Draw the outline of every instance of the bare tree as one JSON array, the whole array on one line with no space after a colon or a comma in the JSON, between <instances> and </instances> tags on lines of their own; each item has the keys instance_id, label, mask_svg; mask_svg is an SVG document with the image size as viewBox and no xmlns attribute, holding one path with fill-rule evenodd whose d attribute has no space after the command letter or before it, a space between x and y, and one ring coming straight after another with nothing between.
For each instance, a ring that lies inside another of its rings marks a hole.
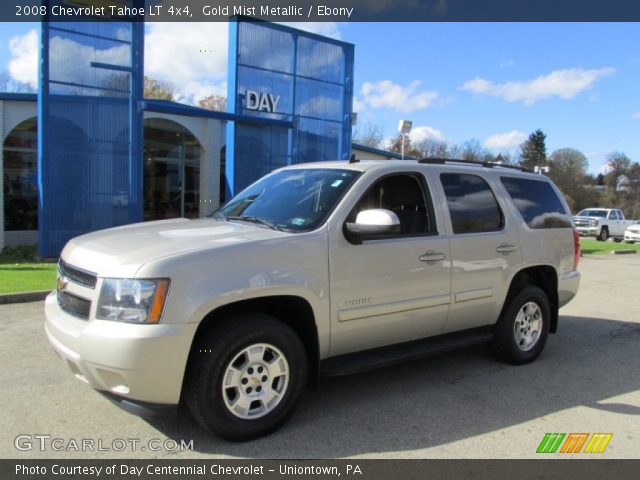
<instances>
[{"instance_id":1,"label":"bare tree","mask_svg":"<svg viewBox=\"0 0 640 480\"><path fill-rule=\"evenodd\" d=\"M475 161L483 161L489 152L483 147L477 139L471 139L462 143L459 148L459 153L457 158L464 160Z\"/></svg>"},{"instance_id":2,"label":"bare tree","mask_svg":"<svg viewBox=\"0 0 640 480\"><path fill-rule=\"evenodd\" d=\"M9 83L10 79L9 75L6 71L2 71L1 73L0 71L0 92L8 92L9 90Z\"/></svg>"},{"instance_id":3,"label":"bare tree","mask_svg":"<svg viewBox=\"0 0 640 480\"><path fill-rule=\"evenodd\" d=\"M20 82L15 80L11 78L10 74L6 71L2 71L0 74L0 92L25 93L35 93L35 88L28 83Z\"/></svg>"},{"instance_id":4,"label":"bare tree","mask_svg":"<svg viewBox=\"0 0 640 480\"><path fill-rule=\"evenodd\" d=\"M413 146L414 150L418 150L420 158L448 158L450 154L449 151L449 147L446 142L439 141L430 139L426 139L419 142Z\"/></svg>"},{"instance_id":5,"label":"bare tree","mask_svg":"<svg viewBox=\"0 0 640 480\"><path fill-rule=\"evenodd\" d=\"M384 139L382 126L376 124L368 123L361 126L357 124L354 129L353 136L353 142L370 147L378 148L382 147L383 137Z\"/></svg>"}]
</instances>

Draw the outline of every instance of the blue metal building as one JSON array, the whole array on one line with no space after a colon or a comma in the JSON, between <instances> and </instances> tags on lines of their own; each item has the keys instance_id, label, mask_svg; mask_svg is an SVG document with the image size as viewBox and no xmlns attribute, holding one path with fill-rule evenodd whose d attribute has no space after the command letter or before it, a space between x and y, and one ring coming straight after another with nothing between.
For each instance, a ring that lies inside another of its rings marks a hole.
<instances>
[{"instance_id":1,"label":"blue metal building","mask_svg":"<svg viewBox=\"0 0 640 480\"><path fill-rule=\"evenodd\" d=\"M15 153L4 189L22 195L22 169L37 174L37 216L31 215L37 224L39 255L56 258L69 238L91 231L135 222L180 216L194 217L206 215L219 204L222 189L228 198L267 172L288 164L335 159L348 159L351 153L354 45L279 25L240 17L230 22L228 112L213 112L185 105L143 98L144 24L133 22L54 22L42 24L40 75L36 129L32 120L18 143L37 137L37 167L21 153ZM181 126L181 119L193 117L208 122L196 134ZM12 153L20 148L8 145Z\"/></svg>"}]
</instances>

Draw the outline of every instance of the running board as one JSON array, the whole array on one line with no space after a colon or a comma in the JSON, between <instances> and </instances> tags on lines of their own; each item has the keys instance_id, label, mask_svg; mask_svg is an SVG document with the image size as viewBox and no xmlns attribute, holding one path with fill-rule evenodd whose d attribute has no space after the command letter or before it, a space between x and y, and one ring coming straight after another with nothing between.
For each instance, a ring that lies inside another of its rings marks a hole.
<instances>
[{"instance_id":1,"label":"running board","mask_svg":"<svg viewBox=\"0 0 640 480\"><path fill-rule=\"evenodd\" d=\"M494 337L493 332L484 327L480 329L475 329L432 337L425 339L399 344L328 358L320 362L320 376L344 376L380 368L439 354L465 347L487 343Z\"/></svg>"}]
</instances>

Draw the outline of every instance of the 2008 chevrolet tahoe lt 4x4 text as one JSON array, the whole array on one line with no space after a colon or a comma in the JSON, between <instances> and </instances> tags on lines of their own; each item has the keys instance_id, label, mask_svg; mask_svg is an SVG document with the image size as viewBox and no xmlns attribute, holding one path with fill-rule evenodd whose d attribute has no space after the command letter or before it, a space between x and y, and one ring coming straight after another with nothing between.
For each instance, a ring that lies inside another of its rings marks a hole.
<instances>
[{"instance_id":1,"label":"2008 chevrolet tahoe lt 4x4 text","mask_svg":"<svg viewBox=\"0 0 640 480\"><path fill-rule=\"evenodd\" d=\"M281 425L293 409L305 384L313 384L317 376L352 373L467 345L487 342L497 357L515 365L535 360L558 325L558 310L575 296L579 282L579 241L562 195L548 178L492 164L472 165L462 161L435 160L328 162L290 166L276 171L255 182L209 218L166 220L103 230L72 239L60 254L58 288L45 301L47 339L77 377L127 406L162 407L184 401L199 424L209 431L231 440L244 440L266 434Z\"/></svg>"}]
</instances>

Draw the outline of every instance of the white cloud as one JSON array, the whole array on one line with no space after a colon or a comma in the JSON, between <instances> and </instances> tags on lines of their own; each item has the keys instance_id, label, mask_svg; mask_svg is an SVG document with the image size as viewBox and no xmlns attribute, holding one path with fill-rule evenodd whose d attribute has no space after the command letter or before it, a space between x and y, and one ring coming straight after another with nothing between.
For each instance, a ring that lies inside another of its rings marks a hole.
<instances>
[{"instance_id":1,"label":"white cloud","mask_svg":"<svg viewBox=\"0 0 640 480\"><path fill-rule=\"evenodd\" d=\"M354 112L363 113L366 109L366 105L361 101L354 97L353 102L353 110Z\"/></svg>"},{"instance_id":2,"label":"white cloud","mask_svg":"<svg viewBox=\"0 0 640 480\"><path fill-rule=\"evenodd\" d=\"M496 150L508 150L516 147L523 143L527 138L527 134L516 130L511 131L511 132L495 134L488 137L483 144L484 147Z\"/></svg>"},{"instance_id":3,"label":"white cloud","mask_svg":"<svg viewBox=\"0 0 640 480\"><path fill-rule=\"evenodd\" d=\"M526 105L531 105L537 101L556 96L563 99L572 99L578 94L593 87L596 81L601 78L615 73L615 69L608 67L588 70L582 69L566 69L554 71L546 75L542 75L532 80L524 81L511 81L501 84L493 83L485 79L478 77L465 83L460 89L479 94L500 97L509 102L521 101Z\"/></svg>"},{"instance_id":4,"label":"white cloud","mask_svg":"<svg viewBox=\"0 0 640 480\"><path fill-rule=\"evenodd\" d=\"M430 106L438 97L438 93L434 91L418 90L422 82L415 80L406 86L402 86L389 80L375 82L365 82L361 88L361 93L364 98L364 102L368 105L375 108L386 107L402 113L407 113L426 108Z\"/></svg>"},{"instance_id":5,"label":"white cloud","mask_svg":"<svg viewBox=\"0 0 640 480\"><path fill-rule=\"evenodd\" d=\"M163 82L169 82L177 88L177 101L194 102L203 97L215 93L226 94L227 59L228 43L228 24L224 22L194 23L177 23L164 22L160 23L149 23L145 41L145 75Z\"/></svg>"},{"instance_id":6,"label":"white cloud","mask_svg":"<svg viewBox=\"0 0 640 480\"><path fill-rule=\"evenodd\" d=\"M8 71L12 79L19 82L28 84L34 88L37 88L38 78L38 53L39 43L37 31L34 29L23 35L12 37L9 42L9 48L12 58L8 64Z\"/></svg>"},{"instance_id":7,"label":"white cloud","mask_svg":"<svg viewBox=\"0 0 640 480\"><path fill-rule=\"evenodd\" d=\"M638 112L636 112L631 115L632 119L639 120L640 120L640 111Z\"/></svg>"},{"instance_id":8,"label":"white cloud","mask_svg":"<svg viewBox=\"0 0 640 480\"><path fill-rule=\"evenodd\" d=\"M514 67L516 64L516 63L513 59L510 59L503 61L498 65L502 68Z\"/></svg>"},{"instance_id":9,"label":"white cloud","mask_svg":"<svg viewBox=\"0 0 640 480\"><path fill-rule=\"evenodd\" d=\"M440 131L431 127L427 126L420 126L412 129L409 135L410 139L413 144L417 144L421 142L426 140L430 140L440 142L446 142L448 141L444 134Z\"/></svg>"}]
</instances>

